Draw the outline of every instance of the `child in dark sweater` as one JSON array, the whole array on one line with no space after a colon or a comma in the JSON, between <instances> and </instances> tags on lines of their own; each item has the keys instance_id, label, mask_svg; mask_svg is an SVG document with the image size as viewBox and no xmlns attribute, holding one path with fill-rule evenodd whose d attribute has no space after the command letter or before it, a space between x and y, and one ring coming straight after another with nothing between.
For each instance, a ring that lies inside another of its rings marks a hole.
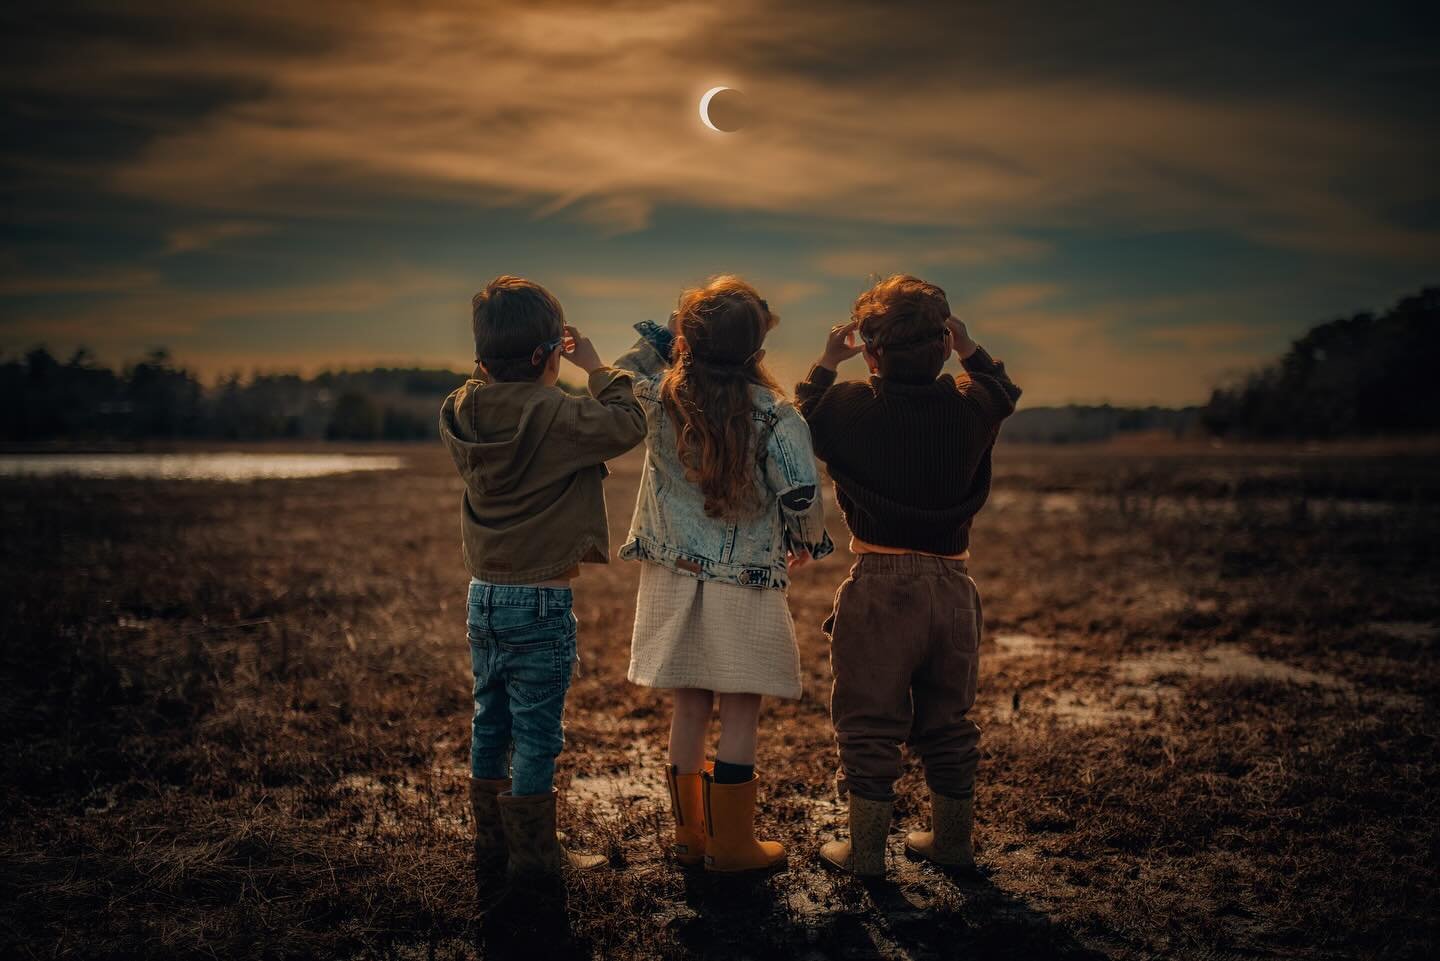
<instances>
[{"instance_id":1,"label":"child in dark sweater","mask_svg":"<svg viewBox=\"0 0 1440 961\"><path fill-rule=\"evenodd\" d=\"M1021 391L952 314L943 290L906 274L884 280L858 298L850 322L833 327L821 358L796 390L797 405L809 424L816 454L829 468L857 559L824 626L831 639L834 680L831 709L840 755L839 787L849 796L851 839L826 843L820 852L826 864L863 875L884 874L884 850L904 742L921 757L932 801L932 831L909 833L906 853L954 867L973 868L972 826L979 729L967 716L976 698L981 611L979 595L966 567L971 523L990 493L992 444ZM837 364L862 352L871 372L869 381L836 383ZM953 349L968 375L957 379L940 373Z\"/></svg>"}]
</instances>

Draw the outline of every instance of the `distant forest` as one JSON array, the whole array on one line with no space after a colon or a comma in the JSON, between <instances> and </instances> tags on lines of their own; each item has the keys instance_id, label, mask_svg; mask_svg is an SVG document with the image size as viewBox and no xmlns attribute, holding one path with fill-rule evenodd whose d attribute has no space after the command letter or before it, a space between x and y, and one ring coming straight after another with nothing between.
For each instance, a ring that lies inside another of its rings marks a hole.
<instances>
[{"instance_id":1,"label":"distant forest","mask_svg":"<svg viewBox=\"0 0 1440 961\"><path fill-rule=\"evenodd\" d=\"M157 351L118 372L99 365L83 350L63 362L37 347L18 360L0 363L0 438L8 441L184 439L256 440L281 438L351 440L408 440L435 437L440 400L462 382L466 375L442 369L377 369L354 372L326 372L310 378L287 374L224 377L208 388L192 373L175 365L166 351Z\"/></svg>"},{"instance_id":2,"label":"distant forest","mask_svg":"<svg viewBox=\"0 0 1440 961\"><path fill-rule=\"evenodd\" d=\"M1404 299L1384 314L1361 313L1316 326L1295 342L1280 360L1250 374L1235 386L1216 388L1202 412L1202 424L1211 434L1264 438L1319 438L1440 432L1440 287L1432 287Z\"/></svg>"},{"instance_id":3,"label":"distant forest","mask_svg":"<svg viewBox=\"0 0 1440 961\"><path fill-rule=\"evenodd\" d=\"M465 374L447 370L411 368L322 373L310 378L287 374L224 377L208 388L161 349L117 372L101 365L84 349L62 361L38 346L21 357L0 362L0 441L16 442L181 439L263 440L267 439L410 440L434 437L440 400L463 381ZM1382 315L1363 313L1319 325L1297 340L1283 357L1231 386L1217 388L1204 407L1183 409L1077 406L1021 409L1008 424L1004 436L1011 441L1055 443L1097 441L1134 432L1162 432L1180 436L1197 433L1248 438L1316 438L1440 432L1440 290L1438 286L1407 298Z\"/></svg>"}]
</instances>

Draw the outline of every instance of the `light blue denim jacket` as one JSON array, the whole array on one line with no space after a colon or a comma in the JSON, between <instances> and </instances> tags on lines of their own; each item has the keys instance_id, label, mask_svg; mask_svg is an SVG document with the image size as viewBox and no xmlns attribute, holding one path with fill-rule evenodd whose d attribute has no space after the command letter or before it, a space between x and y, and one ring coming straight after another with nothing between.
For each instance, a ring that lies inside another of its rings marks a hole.
<instances>
[{"instance_id":1,"label":"light blue denim jacket","mask_svg":"<svg viewBox=\"0 0 1440 961\"><path fill-rule=\"evenodd\" d=\"M834 546L825 529L821 485L807 424L792 405L761 387L754 388L757 449L755 482L765 496L765 506L750 517L737 520L706 516L699 486L689 481L677 455L675 426L659 398L659 380L669 360L669 332L651 323L636 325L642 338L612 366L635 372L634 393L647 417L646 455L637 501L628 537L619 554L622 559L651 561L702 580L712 579L754 588L788 589L787 550L808 551L817 560L833 552Z\"/></svg>"}]
</instances>

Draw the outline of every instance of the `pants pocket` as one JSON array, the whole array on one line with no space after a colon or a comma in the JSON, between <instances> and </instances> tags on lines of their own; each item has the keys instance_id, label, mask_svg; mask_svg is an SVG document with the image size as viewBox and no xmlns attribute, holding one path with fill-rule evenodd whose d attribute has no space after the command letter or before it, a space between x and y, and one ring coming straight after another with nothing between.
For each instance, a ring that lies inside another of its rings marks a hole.
<instances>
[{"instance_id":1,"label":"pants pocket","mask_svg":"<svg viewBox=\"0 0 1440 961\"><path fill-rule=\"evenodd\" d=\"M980 632L979 612L973 609L963 608L955 608L953 612L951 635L952 642L956 649L962 653L972 655L978 652Z\"/></svg>"},{"instance_id":2,"label":"pants pocket","mask_svg":"<svg viewBox=\"0 0 1440 961\"><path fill-rule=\"evenodd\" d=\"M533 640L523 643L501 642L504 653L506 683L512 699L528 705L535 705L563 694L568 688L575 658L574 634L562 628L544 640Z\"/></svg>"}]
</instances>

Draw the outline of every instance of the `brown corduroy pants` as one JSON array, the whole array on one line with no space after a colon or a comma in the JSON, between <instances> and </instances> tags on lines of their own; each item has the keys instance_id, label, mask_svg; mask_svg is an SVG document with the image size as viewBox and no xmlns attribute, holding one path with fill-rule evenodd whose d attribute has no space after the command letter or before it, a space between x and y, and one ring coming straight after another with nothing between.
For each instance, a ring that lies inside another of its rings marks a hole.
<instances>
[{"instance_id":1,"label":"brown corduroy pants","mask_svg":"<svg viewBox=\"0 0 1440 961\"><path fill-rule=\"evenodd\" d=\"M837 593L834 611L823 627L831 640L831 659L834 678L831 711L840 757L839 788L871 800L892 801L894 783L901 773L901 743L905 743L920 757L929 789L946 797L965 798L973 794L980 729L967 715L976 700L982 612L978 592L964 562L921 555L862 554Z\"/></svg>"}]
</instances>

